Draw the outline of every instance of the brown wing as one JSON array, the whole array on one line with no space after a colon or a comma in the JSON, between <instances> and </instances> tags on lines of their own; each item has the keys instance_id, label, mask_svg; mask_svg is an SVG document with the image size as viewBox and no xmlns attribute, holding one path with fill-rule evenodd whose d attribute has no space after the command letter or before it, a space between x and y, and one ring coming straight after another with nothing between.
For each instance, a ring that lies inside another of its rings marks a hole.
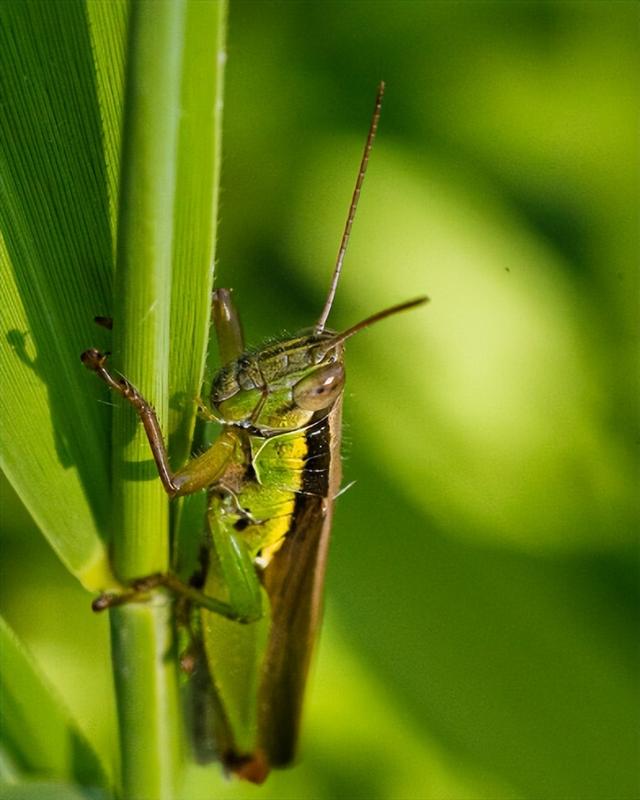
<instances>
[{"instance_id":1,"label":"brown wing","mask_svg":"<svg viewBox=\"0 0 640 800\"><path fill-rule=\"evenodd\" d=\"M321 617L323 588L335 496L338 492L341 477L340 456L341 402L339 399L322 426L314 426L308 438L308 454L314 471L310 477L317 493L300 493L297 497L292 526L284 543L265 570L264 584L271 603L271 626L259 697L259 742L271 766L285 766L294 759L307 675ZM323 486L318 486L318 475L324 475Z\"/></svg>"}]
</instances>

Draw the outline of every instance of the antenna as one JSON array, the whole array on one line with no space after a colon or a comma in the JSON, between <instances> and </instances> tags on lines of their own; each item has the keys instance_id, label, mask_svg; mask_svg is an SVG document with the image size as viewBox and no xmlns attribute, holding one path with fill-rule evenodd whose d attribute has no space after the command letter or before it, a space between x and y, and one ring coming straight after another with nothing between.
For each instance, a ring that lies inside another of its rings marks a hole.
<instances>
[{"instance_id":1,"label":"antenna","mask_svg":"<svg viewBox=\"0 0 640 800\"><path fill-rule=\"evenodd\" d=\"M318 352L326 353L358 332L388 317L429 302L430 298L426 296L423 296L385 309L374 314L359 322L343 332L338 333L334 336L326 341L323 346Z\"/></svg>"},{"instance_id":2,"label":"antenna","mask_svg":"<svg viewBox=\"0 0 640 800\"><path fill-rule=\"evenodd\" d=\"M341 241L329 291L325 304L319 319L314 328L316 335L324 330L332 305L335 296L352 227L373 143L376 134L381 111L381 106L385 88L385 84L382 80L378 86L374 109L368 134L351 202L345 227Z\"/></svg>"}]
</instances>

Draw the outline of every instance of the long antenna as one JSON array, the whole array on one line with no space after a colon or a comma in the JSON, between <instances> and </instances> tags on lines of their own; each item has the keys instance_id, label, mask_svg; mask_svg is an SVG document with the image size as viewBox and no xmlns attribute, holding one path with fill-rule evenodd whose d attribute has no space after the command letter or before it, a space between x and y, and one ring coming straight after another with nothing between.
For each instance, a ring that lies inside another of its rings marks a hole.
<instances>
[{"instance_id":1,"label":"long antenna","mask_svg":"<svg viewBox=\"0 0 640 800\"><path fill-rule=\"evenodd\" d=\"M332 278L330 289L322 312L314 330L316 334L320 333L324 330L336 292L349 239L369 159L370 154L377 129L381 111L381 106L385 88L385 84L382 80L378 87L373 114L354 190Z\"/></svg>"},{"instance_id":2,"label":"long antenna","mask_svg":"<svg viewBox=\"0 0 640 800\"><path fill-rule=\"evenodd\" d=\"M360 331L388 317L429 302L429 297L424 296L410 300L378 312L359 322L343 332L339 332L333 338L327 339L321 351L325 353Z\"/></svg>"}]
</instances>

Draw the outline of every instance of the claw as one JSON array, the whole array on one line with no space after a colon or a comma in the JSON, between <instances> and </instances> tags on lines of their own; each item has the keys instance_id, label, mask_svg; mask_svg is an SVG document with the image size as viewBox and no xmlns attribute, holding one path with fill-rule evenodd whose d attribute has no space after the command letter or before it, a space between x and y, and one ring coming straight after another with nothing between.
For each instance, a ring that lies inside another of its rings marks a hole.
<instances>
[{"instance_id":1,"label":"claw","mask_svg":"<svg viewBox=\"0 0 640 800\"><path fill-rule=\"evenodd\" d=\"M82 353L80 358L85 367L90 370L96 371L104 365L108 354L104 354L94 348L90 348Z\"/></svg>"},{"instance_id":2,"label":"claw","mask_svg":"<svg viewBox=\"0 0 640 800\"><path fill-rule=\"evenodd\" d=\"M114 601L118 596L114 594L107 593L103 593L97 598L92 602L92 610L95 612L100 612L106 610L114 604Z\"/></svg>"}]
</instances>

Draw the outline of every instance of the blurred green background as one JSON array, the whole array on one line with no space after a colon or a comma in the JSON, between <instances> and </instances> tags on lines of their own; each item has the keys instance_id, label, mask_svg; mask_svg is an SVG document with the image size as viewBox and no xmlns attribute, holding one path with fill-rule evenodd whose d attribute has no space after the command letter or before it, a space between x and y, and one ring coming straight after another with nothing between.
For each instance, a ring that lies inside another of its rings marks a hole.
<instances>
[{"instance_id":1,"label":"blurred green background","mask_svg":"<svg viewBox=\"0 0 640 800\"><path fill-rule=\"evenodd\" d=\"M230 4L217 285L233 285L250 342L307 326L318 317L331 273L379 79L388 82L382 120L330 325L340 329L389 304L427 293L431 305L385 322L349 342L343 481L357 483L338 500L327 586L326 620L308 698L300 767L272 777L263 789L223 783L214 768L192 770L183 800L212 797L420 799L524 798L616 800L639 797L638 573L638 367L639 5L629 2L262 2ZM4 482L1 607L89 735L106 753L114 750L114 720L106 620L89 614L89 597L63 569Z\"/></svg>"}]
</instances>

